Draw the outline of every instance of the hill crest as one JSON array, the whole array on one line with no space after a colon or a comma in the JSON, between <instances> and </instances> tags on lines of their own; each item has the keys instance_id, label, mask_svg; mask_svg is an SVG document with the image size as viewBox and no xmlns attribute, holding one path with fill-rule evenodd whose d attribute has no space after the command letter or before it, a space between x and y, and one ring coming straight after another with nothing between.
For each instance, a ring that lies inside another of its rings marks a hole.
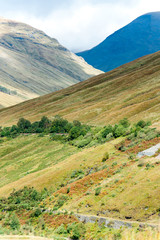
<instances>
[{"instance_id":1,"label":"hill crest","mask_svg":"<svg viewBox=\"0 0 160 240\"><path fill-rule=\"evenodd\" d=\"M0 125L11 125L17 122L20 117L24 117L32 121L38 120L45 115L51 118L56 115L60 115L71 121L75 119L87 123L95 125L102 125L110 123L115 123L126 117L133 121L136 121L142 119L150 120L154 122L160 122L160 116L159 108L160 100L160 52L159 52L143 57L107 73L101 74L99 75L65 89L31 100L25 102L9 108L3 109L0 112Z\"/></svg>"},{"instance_id":2,"label":"hill crest","mask_svg":"<svg viewBox=\"0 0 160 240\"><path fill-rule=\"evenodd\" d=\"M160 12L151 12L153 13L148 13L141 16L137 18L122 28L115 32L109 36L102 42L98 45L91 49L83 52L77 53L78 56L82 56L87 62L91 64L95 67L104 71L109 71L124 64L146 55L156 52L160 50L159 36L160 32Z\"/></svg>"},{"instance_id":3,"label":"hill crest","mask_svg":"<svg viewBox=\"0 0 160 240\"><path fill-rule=\"evenodd\" d=\"M0 62L1 66L0 73L0 92L2 92L5 97L0 99L2 106L6 106L13 105L19 102L61 89L98 74L102 72L89 65L81 58L72 53L64 47L55 39L48 36L43 32L28 25L10 20L0 18Z\"/></svg>"}]
</instances>

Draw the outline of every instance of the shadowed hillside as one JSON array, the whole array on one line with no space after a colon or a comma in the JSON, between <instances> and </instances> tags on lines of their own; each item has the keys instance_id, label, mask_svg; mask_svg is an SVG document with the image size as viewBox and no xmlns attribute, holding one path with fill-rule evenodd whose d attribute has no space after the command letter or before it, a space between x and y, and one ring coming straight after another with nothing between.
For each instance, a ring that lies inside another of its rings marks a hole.
<instances>
[{"instance_id":1,"label":"shadowed hillside","mask_svg":"<svg viewBox=\"0 0 160 240\"><path fill-rule=\"evenodd\" d=\"M107 37L104 41L95 47L89 50L81 52L76 55L82 56L87 62L93 66L106 72L111 70L117 67L134 60L140 57L156 52L160 50L160 43L159 39L160 31L160 12L152 12L154 13L149 13L141 16L136 19L129 24Z\"/></svg>"},{"instance_id":2,"label":"shadowed hillside","mask_svg":"<svg viewBox=\"0 0 160 240\"><path fill-rule=\"evenodd\" d=\"M77 84L66 89L25 102L15 106L0 110L0 125L10 125L17 122L18 119L23 116L32 121L39 119L44 115L51 117L57 114L63 116L69 120L77 119L84 122L96 125L110 123L115 123L124 117L128 117L131 120L135 121L143 118L157 123L160 119L160 61L160 52L154 53L156 54L149 55L122 66L108 73L102 74L98 76Z\"/></svg>"}]
</instances>

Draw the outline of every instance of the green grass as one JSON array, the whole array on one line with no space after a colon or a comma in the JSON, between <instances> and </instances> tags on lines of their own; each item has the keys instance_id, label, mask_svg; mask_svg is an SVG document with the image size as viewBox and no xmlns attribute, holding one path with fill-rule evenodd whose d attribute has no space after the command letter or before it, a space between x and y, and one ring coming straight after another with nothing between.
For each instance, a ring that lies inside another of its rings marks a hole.
<instances>
[{"instance_id":1,"label":"green grass","mask_svg":"<svg viewBox=\"0 0 160 240\"><path fill-rule=\"evenodd\" d=\"M4 141L0 147L0 196L6 196L14 189L20 189L26 186L33 186L37 189L43 189L44 187L51 188L56 191L53 198L46 199L46 203L49 208L53 208L55 206L60 194L67 194L67 199L62 207L70 211L96 215L98 213L103 216L141 221L158 221L160 198L159 191L160 176L159 178L160 164L155 158L144 158L142 166L139 166L142 160L131 159L127 153L118 151L115 146L123 140L121 138L110 141L100 145L84 149L78 149L75 147L67 144L63 144L50 140L49 136L39 137L36 135L30 135L28 136L20 136L14 139ZM102 160L107 151L110 157L104 163ZM97 188L100 189L99 195L95 194Z\"/></svg>"},{"instance_id":2,"label":"green grass","mask_svg":"<svg viewBox=\"0 0 160 240\"><path fill-rule=\"evenodd\" d=\"M77 152L77 149L67 144L61 144L58 142L52 141L49 136L39 137L36 135L32 135L28 136L20 136L14 139L6 140L1 144L0 149L0 187L1 187L7 184L15 181L29 174L36 172L54 165L65 160L69 156Z\"/></svg>"}]
</instances>

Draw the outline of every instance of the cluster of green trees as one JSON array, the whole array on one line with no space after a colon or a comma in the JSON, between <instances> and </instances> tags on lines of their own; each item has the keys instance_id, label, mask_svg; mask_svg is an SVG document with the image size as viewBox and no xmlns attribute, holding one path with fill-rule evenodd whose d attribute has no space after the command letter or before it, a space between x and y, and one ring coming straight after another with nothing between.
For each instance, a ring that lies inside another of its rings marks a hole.
<instances>
[{"instance_id":1,"label":"cluster of green trees","mask_svg":"<svg viewBox=\"0 0 160 240\"><path fill-rule=\"evenodd\" d=\"M149 140L154 138L160 136L160 134L156 129L152 128L150 128L151 122L147 121L141 120L136 123L131 125L131 124L127 118L123 118L125 119L120 120L118 124L112 125L108 125L101 128L99 127L91 128L89 132L84 136L80 136L72 141L72 145L73 144L79 148L87 146L90 147L95 145L105 143L103 142L109 141L115 138L122 137L127 137L129 141L130 139L133 145L137 144L143 140Z\"/></svg>"},{"instance_id":2,"label":"cluster of green trees","mask_svg":"<svg viewBox=\"0 0 160 240\"><path fill-rule=\"evenodd\" d=\"M39 208L40 203L50 195L49 191L45 187L42 191L38 191L32 187L26 187L26 186L22 189L17 191L13 190L9 197L0 199L0 219L1 223L0 228L0 234L8 233L9 235L10 231L19 234L25 234L25 232L38 231L42 231L43 229L46 234L53 232L55 230L56 235L57 234L69 236L72 239L78 239L85 234L85 225L81 223L75 222L64 225L63 224L57 228L50 231L46 225L45 221L43 217L46 212ZM23 225L21 225L19 215L27 210L30 213L27 217L26 223ZM61 206L63 206L64 202L67 200L67 196L61 194L57 200L57 209ZM51 212L46 214L51 214L57 215L61 214L60 212L54 213ZM44 205L43 210L45 210ZM63 214L68 214L67 212Z\"/></svg>"},{"instance_id":3,"label":"cluster of green trees","mask_svg":"<svg viewBox=\"0 0 160 240\"><path fill-rule=\"evenodd\" d=\"M69 140L75 139L81 135L83 136L89 131L90 127L86 125L82 125L79 121L75 120L71 123L64 119L59 116L55 116L53 121L49 120L46 116L43 116L40 121L37 121L32 123L28 120L23 118L20 118L17 124L12 126L13 127L4 127L0 132L0 136L3 137L15 137L23 133L42 133L47 134L51 133L55 134L56 133L63 134L67 134Z\"/></svg>"},{"instance_id":4,"label":"cluster of green trees","mask_svg":"<svg viewBox=\"0 0 160 240\"><path fill-rule=\"evenodd\" d=\"M13 211L23 209L29 210L37 207L37 205L41 202L48 196L49 196L49 191L45 188L40 192L39 193L36 189L29 187L24 187L23 189L16 191L14 189L8 198L1 198L0 201L0 211Z\"/></svg>"},{"instance_id":5,"label":"cluster of green trees","mask_svg":"<svg viewBox=\"0 0 160 240\"><path fill-rule=\"evenodd\" d=\"M120 120L118 124L113 125L109 125L102 127L91 127L80 122L76 120L69 122L65 119L59 116L55 116L52 121L45 116L43 116L40 121L38 121L31 123L28 119L20 118L17 124L10 127L6 127L0 130L0 137L15 137L21 134L28 134L33 133L31 134L37 133L42 135L45 134L51 134L51 139L56 141L57 140L63 142L68 142L73 145L79 148L88 147L94 146L98 144L101 144L112 139L117 138L123 136L127 136L128 139L132 141L133 144L136 144L143 140L149 140L154 138L160 135L156 130L157 129L150 128L151 122L147 121L141 120L136 123L131 125L131 124L127 118Z\"/></svg>"}]
</instances>

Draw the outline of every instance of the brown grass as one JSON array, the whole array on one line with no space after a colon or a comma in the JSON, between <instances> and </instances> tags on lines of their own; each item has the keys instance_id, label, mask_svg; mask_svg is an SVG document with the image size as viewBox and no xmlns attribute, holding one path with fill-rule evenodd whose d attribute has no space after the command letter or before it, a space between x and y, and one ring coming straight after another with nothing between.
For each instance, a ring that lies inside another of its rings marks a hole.
<instances>
[{"instance_id":1,"label":"brown grass","mask_svg":"<svg viewBox=\"0 0 160 240\"><path fill-rule=\"evenodd\" d=\"M51 117L57 114L59 114L70 120L77 119L95 125L111 123L115 123L124 117L128 117L131 121L136 121L140 119L148 119L154 122L160 121L160 77L160 52L143 57L131 63L127 64L112 71L92 78L60 91L35 99L20 104L0 111L0 125L10 125L17 122L20 117L28 118L32 121L39 119L44 115Z\"/></svg>"}]
</instances>

